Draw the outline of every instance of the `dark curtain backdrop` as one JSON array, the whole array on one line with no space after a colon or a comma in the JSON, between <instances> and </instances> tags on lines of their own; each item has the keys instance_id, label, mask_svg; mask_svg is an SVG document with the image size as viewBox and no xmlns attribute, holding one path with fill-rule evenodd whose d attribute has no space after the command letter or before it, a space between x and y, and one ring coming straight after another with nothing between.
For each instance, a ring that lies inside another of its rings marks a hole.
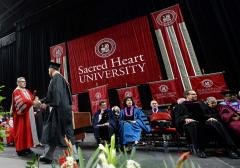
<instances>
[{"instance_id":1,"label":"dark curtain backdrop","mask_svg":"<svg viewBox=\"0 0 240 168\"><path fill-rule=\"evenodd\" d=\"M118 1L104 0L100 1L86 0L73 0L71 1L63 0L53 6L48 7L22 18L16 22L16 42L9 46L0 48L0 85L3 84L8 87L4 93L10 99L10 93L14 88L16 84L16 77L21 76L26 76L28 83L28 88L32 90L36 89L40 97L44 96L47 90L49 79L48 75L49 47L56 44L79 37L140 16L147 15L152 12L162 9L174 4L179 3L197 56L201 67L208 73L226 71L225 75L228 85L231 89L240 89L240 70L239 66L240 60L240 32L238 26L238 22L240 14L240 1L236 0L195 0L191 1L187 0L124 0ZM143 108L149 108L149 103L151 99L150 91L147 85L140 85L140 91ZM90 111L90 106L88 94L84 93L79 95L79 111ZM119 104L117 94L115 90L109 90L109 96L111 105ZM152 33L160 64L162 64L161 55L157 43L153 29ZM7 109L10 103L5 103Z\"/></svg>"},{"instance_id":2,"label":"dark curtain backdrop","mask_svg":"<svg viewBox=\"0 0 240 168\"><path fill-rule=\"evenodd\" d=\"M7 98L7 99L2 102L2 105L6 111L9 110L9 106L11 99L11 92L12 92L14 87L16 87L16 70L17 62L15 61L16 55L16 42L13 43L9 45L0 48L0 85L5 85L5 88L1 89L4 91L0 92L1 97L2 96L8 97Z\"/></svg>"}]
</instances>

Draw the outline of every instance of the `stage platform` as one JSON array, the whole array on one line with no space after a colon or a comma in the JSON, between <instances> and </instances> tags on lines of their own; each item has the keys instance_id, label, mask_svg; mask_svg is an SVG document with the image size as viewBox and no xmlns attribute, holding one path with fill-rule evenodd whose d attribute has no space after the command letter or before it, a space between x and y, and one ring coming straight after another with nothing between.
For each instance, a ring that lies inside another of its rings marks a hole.
<instances>
[{"instance_id":1,"label":"stage platform","mask_svg":"<svg viewBox=\"0 0 240 168\"><path fill-rule=\"evenodd\" d=\"M178 148L170 147L168 152L165 152L162 147L155 147L151 145L146 145L144 146L138 146L136 154L136 160L140 162L143 168L160 168L164 161L169 167L167 168L173 168L169 166L172 165L172 160L177 160L181 152L188 150L187 148ZM208 157L204 159L194 156L190 156L191 161L203 168L240 168L240 159L230 159L225 156L220 152L218 155L212 153L215 151L208 151L209 155ZM30 155L25 157L21 157L17 156L16 152L14 147L6 147L4 152L0 153L0 167L9 168L25 168L27 160L31 160L32 156ZM86 133L86 137L84 141L81 141L77 144L82 148L85 158L88 159L92 153L93 153L97 146L92 133ZM33 149L34 153L38 154L42 154L43 148L38 147ZM58 148L54 155L56 160L61 153L63 148ZM40 163L39 168L51 168L51 165L48 165ZM151 167L148 166L151 165Z\"/></svg>"}]
</instances>

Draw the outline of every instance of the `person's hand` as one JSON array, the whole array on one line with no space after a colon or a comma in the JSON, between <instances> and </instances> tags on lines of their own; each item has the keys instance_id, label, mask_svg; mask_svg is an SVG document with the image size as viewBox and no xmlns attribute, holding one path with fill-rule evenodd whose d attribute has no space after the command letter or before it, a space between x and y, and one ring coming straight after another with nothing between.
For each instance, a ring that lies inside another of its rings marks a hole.
<instances>
[{"instance_id":1,"label":"person's hand","mask_svg":"<svg viewBox=\"0 0 240 168\"><path fill-rule=\"evenodd\" d=\"M231 118L233 119L232 120L236 121L239 120L240 120L240 116L235 116Z\"/></svg>"},{"instance_id":2,"label":"person's hand","mask_svg":"<svg viewBox=\"0 0 240 168\"><path fill-rule=\"evenodd\" d=\"M210 118L206 121L216 121L218 120L214 118Z\"/></svg>"},{"instance_id":3,"label":"person's hand","mask_svg":"<svg viewBox=\"0 0 240 168\"><path fill-rule=\"evenodd\" d=\"M192 122L196 121L196 120L188 118L185 119L185 124L188 124Z\"/></svg>"},{"instance_id":4,"label":"person's hand","mask_svg":"<svg viewBox=\"0 0 240 168\"><path fill-rule=\"evenodd\" d=\"M108 121L107 123L102 124L105 126L109 126L109 125Z\"/></svg>"},{"instance_id":5,"label":"person's hand","mask_svg":"<svg viewBox=\"0 0 240 168\"><path fill-rule=\"evenodd\" d=\"M39 97L37 96L35 96L34 100L39 100Z\"/></svg>"},{"instance_id":6,"label":"person's hand","mask_svg":"<svg viewBox=\"0 0 240 168\"><path fill-rule=\"evenodd\" d=\"M41 104L41 102L40 101L35 99L33 102L33 106L36 107L40 106Z\"/></svg>"},{"instance_id":7,"label":"person's hand","mask_svg":"<svg viewBox=\"0 0 240 168\"><path fill-rule=\"evenodd\" d=\"M43 102L40 106L40 108L44 109L45 111L48 105L44 103Z\"/></svg>"}]
</instances>

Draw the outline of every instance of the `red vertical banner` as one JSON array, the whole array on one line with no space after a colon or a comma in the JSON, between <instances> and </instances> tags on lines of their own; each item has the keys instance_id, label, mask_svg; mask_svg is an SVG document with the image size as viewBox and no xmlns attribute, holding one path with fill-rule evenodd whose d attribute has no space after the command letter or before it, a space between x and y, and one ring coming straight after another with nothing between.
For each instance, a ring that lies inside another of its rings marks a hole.
<instances>
[{"instance_id":1,"label":"red vertical banner","mask_svg":"<svg viewBox=\"0 0 240 168\"><path fill-rule=\"evenodd\" d=\"M54 46L50 47L50 53L51 61L54 62L61 64L60 71L61 73L68 82L67 62L66 51L66 45L65 43L61 43L59 44L58 44Z\"/></svg>"},{"instance_id":2,"label":"red vertical banner","mask_svg":"<svg viewBox=\"0 0 240 168\"><path fill-rule=\"evenodd\" d=\"M78 103L78 95L72 95L72 111L75 112L79 112Z\"/></svg>"},{"instance_id":3,"label":"red vertical banner","mask_svg":"<svg viewBox=\"0 0 240 168\"><path fill-rule=\"evenodd\" d=\"M122 107L122 103L125 98L128 97L132 97L134 101L136 106L140 108L143 106L141 104L139 92L137 86L132 86L134 87L129 87L118 89L117 90L119 97L119 99L121 103L121 107Z\"/></svg>"},{"instance_id":4,"label":"red vertical banner","mask_svg":"<svg viewBox=\"0 0 240 168\"><path fill-rule=\"evenodd\" d=\"M176 103L177 99L183 95L182 93L179 93L179 87L182 87L181 82L180 84L179 80L173 79L175 80L166 80L162 81L150 82L149 85L152 95L153 99L157 101L159 104L160 105L164 105L169 104Z\"/></svg>"},{"instance_id":5,"label":"red vertical banner","mask_svg":"<svg viewBox=\"0 0 240 168\"><path fill-rule=\"evenodd\" d=\"M225 82L223 73L212 73L214 74L210 74L199 76L194 76L190 77L190 80L192 84L192 89L196 91L198 95L198 99L201 100L205 99L210 96L212 96L216 98L217 99L223 99L221 92L224 91L228 90L228 89Z\"/></svg>"},{"instance_id":6,"label":"red vertical banner","mask_svg":"<svg viewBox=\"0 0 240 168\"><path fill-rule=\"evenodd\" d=\"M190 89L191 85L188 76L192 76L201 75L201 72L196 55L183 17L181 11L179 4L172 6L153 13L151 15L155 30L158 42L162 55L168 78L171 79L176 79L174 78L180 79L183 85L184 89Z\"/></svg>"},{"instance_id":7,"label":"red vertical banner","mask_svg":"<svg viewBox=\"0 0 240 168\"><path fill-rule=\"evenodd\" d=\"M97 111L98 109L99 111L99 105L100 101L105 101L109 107L109 103L107 89L107 85L103 85L101 86L97 86L99 87L92 88L88 90L89 92L90 101L91 105L92 114L94 115Z\"/></svg>"}]
</instances>

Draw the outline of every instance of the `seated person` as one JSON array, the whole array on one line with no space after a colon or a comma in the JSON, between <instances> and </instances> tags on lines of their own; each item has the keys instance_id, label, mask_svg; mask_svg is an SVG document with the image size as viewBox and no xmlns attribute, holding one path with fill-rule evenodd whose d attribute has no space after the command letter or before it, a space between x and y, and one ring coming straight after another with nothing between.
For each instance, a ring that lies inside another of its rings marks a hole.
<instances>
[{"instance_id":1,"label":"seated person","mask_svg":"<svg viewBox=\"0 0 240 168\"><path fill-rule=\"evenodd\" d=\"M156 100L152 100L150 104L150 105L152 109L151 109L153 114L154 113L160 112L160 110L158 106L159 106L157 101Z\"/></svg>"},{"instance_id":2,"label":"seated person","mask_svg":"<svg viewBox=\"0 0 240 168\"><path fill-rule=\"evenodd\" d=\"M206 123L207 124L212 125L212 127L216 127L214 129L210 127L207 128L211 129L208 131L215 131L218 133L217 135L223 144L226 149L230 149L234 150L236 147L236 146L233 141L230 135L225 127L221 122L221 120L218 109L217 108L217 101L215 97L208 97L203 105L203 110L204 108L205 115L208 119ZM214 132L213 134L215 135Z\"/></svg>"},{"instance_id":3,"label":"seated person","mask_svg":"<svg viewBox=\"0 0 240 168\"><path fill-rule=\"evenodd\" d=\"M98 144L103 142L104 141L108 141L109 143L111 136L112 136L114 132L115 124L113 112L109 109L107 109L107 106L105 101L101 101L99 104L100 108L94 115L93 119L93 123L94 135L96 140Z\"/></svg>"},{"instance_id":4,"label":"seated person","mask_svg":"<svg viewBox=\"0 0 240 168\"><path fill-rule=\"evenodd\" d=\"M178 98L177 100L177 104L182 104L185 100L186 102L186 98Z\"/></svg>"},{"instance_id":5,"label":"seated person","mask_svg":"<svg viewBox=\"0 0 240 168\"><path fill-rule=\"evenodd\" d=\"M115 130L114 131L115 135L115 139L116 149L118 147L119 139L118 131L119 125L119 118L120 108L117 106L113 106L112 109L113 115L114 113L115 125Z\"/></svg>"},{"instance_id":6,"label":"seated person","mask_svg":"<svg viewBox=\"0 0 240 168\"><path fill-rule=\"evenodd\" d=\"M115 121L118 121L120 109L118 106L113 106L112 109L112 111L114 115Z\"/></svg>"},{"instance_id":7,"label":"seated person","mask_svg":"<svg viewBox=\"0 0 240 168\"><path fill-rule=\"evenodd\" d=\"M186 132L190 137L198 156L202 158L206 158L206 155L204 151L205 150L206 142L206 133L209 129L209 128L213 129L215 133L219 134L223 132L222 126L219 123L221 122L213 122L214 119L206 115L204 114L206 114L203 107L203 103L198 101L197 100L197 95L195 91L193 90L188 90L184 92L186 99L182 104L180 104L176 105L174 111L173 110L174 115L176 128L181 132L186 131ZM233 149L235 145L228 139L227 146L227 153L229 157L234 159L238 158L237 154L233 151Z\"/></svg>"},{"instance_id":8,"label":"seated person","mask_svg":"<svg viewBox=\"0 0 240 168\"><path fill-rule=\"evenodd\" d=\"M142 112L146 113L144 114L148 116L149 119L151 115L154 114L155 114L159 112L163 112L167 111L167 107L164 108L159 106L158 102L156 100L152 100L150 103L150 104L151 109L149 110L145 110Z\"/></svg>"},{"instance_id":9,"label":"seated person","mask_svg":"<svg viewBox=\"0 0 240 168\"><path fill-rule=\"evenodd\" d=\"M123 104L124 108L120 111L119 118L119 130L120 144L123 148L123 146L128 146L129 148L130 149L132 145L134 145L138 143L140 141L142 129L143 130L146 132L150 132L151 131L149 123L144 114L140 109L136 107L132 97L126 97L123 102Z\"/></svg>"},{"instance_id":10,"label":"seated person","mask_svg":"<svg viewBox=\"0 0 240 168\"><path fill-rule=\"evenodd\" d=\"M236 135L234 136L240 137L240 100L237 99L237 95L232 91L228 91L223 93L224 95L224 101L219 104L219 113L221 118L233 132Z\"/></svg>"}]
</instances>

